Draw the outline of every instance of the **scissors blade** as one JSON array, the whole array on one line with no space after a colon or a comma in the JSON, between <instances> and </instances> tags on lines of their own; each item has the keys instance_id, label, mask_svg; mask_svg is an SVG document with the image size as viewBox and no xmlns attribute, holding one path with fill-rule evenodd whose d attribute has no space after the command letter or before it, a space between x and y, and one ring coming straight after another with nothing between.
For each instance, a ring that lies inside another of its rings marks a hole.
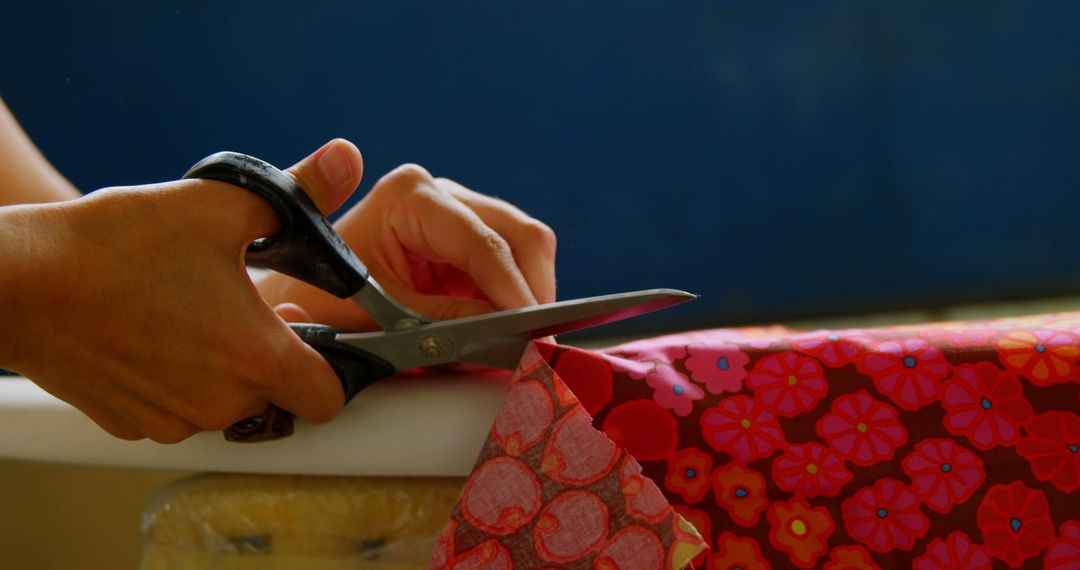
<instances>
[{"instance_id":1,"label":"scissors blade","mask_svg":"<svg viewBox=\"0 0 1080 570\"><path fill-rule=\"evenodd\" d=\"M483 335L498 336L525 334L534 339L594 327L648 313L695 299L696 295L673 289L654 289L570 300L437 323L464 332L476 331Z\"/></svg>"},{"instance_id":2,"label":"scissors blade","mask_svg":"<svg viewBox=\"0 0 1080 570\"><path fill-rule=\"evenodd\" d=\"M467 363L509 369L515 368L526 345L533 339L597 326L655 311L698 298L693 294L671 289L654 289L571 300L457 319L434 322L409 329L374 333L338 334L336 340L379 355L401 370L423 366L454 363Z\"/></svg>"}]
</instances>

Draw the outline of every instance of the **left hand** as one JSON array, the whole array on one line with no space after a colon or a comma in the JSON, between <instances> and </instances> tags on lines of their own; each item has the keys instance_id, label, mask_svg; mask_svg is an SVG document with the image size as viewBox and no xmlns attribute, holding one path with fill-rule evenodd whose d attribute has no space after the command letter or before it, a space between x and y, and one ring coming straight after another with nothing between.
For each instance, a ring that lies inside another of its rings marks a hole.
<instances>
[{"instance_id":1,"label":"left hand","mask_svg":"<svg viewBox=\"0 0 1080 570\"><path fill-rule=\"evenodd\" d=\"M370 274L392 297L415 311L442 320L555 301L555 236L550 228L505 201L477 193L447 178L435 178L419 165L402 165L379 180L366 197L341 217L334 227L367 266ZM271 273L256 283L265 300L286 320L316 322L351 331L373 330L379 327L351 299L340 299L312 286L282 274ZM319 206L323 213L335 210L352 190ZM297 180L306 189L305 179Z\"/></svg>"}]
</instances>

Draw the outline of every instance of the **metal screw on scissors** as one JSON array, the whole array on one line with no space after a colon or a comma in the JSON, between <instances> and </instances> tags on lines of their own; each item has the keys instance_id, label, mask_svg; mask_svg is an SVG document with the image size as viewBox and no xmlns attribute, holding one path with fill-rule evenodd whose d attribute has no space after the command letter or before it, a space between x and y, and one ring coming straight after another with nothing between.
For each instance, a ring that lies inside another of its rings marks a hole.
<instances>
[{"instance_id":1,"label":"metal screw on scissors","mask_svg":"<svg viewBox=\"0 0 1080 570\"><path fill-rule=\"evenodd\" d=\"M250 190L270 202L279 218L280 228L277 235L256 240L248 247L245 257L247 265L271 269L295 277L339 297L352 299L384 330L365 333L345 333L321 324L290 323L291 329L325 358L340 379L348 402L364 388L401 370L451 363L464 363L514 370L526 346L534 339L604 324L672 306L696 298L693 294L671 289L656 289L572 300L457 319L439 321L411 310L391 298L368 274L367 269L326 220L302 188L289 175L252 156L222 151L195 164L183 177L220 180ZM227 440L249 442L275 439L293 434L293 415L272 405L265 414L240 421L224 431Z\"/></svg>"}]
</instances>

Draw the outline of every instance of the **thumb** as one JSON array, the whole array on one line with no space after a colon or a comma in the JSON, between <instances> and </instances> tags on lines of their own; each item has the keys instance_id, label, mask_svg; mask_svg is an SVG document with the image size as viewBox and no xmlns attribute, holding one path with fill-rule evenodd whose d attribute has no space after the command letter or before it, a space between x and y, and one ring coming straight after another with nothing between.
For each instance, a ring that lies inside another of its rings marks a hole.
<instances>
[{"instance_id":1,"label":"thumb","mask_svg":"<svg viewBox=\"0 0 1080 570\"><path fill-rule=\"evenodd\" d=\"M324 216L338 209L355 190L360 181L363 171L363 162L361 154L357 147L347 140L338 138L330 141L319 149L290 168L286 170L308 194Z\"/></svg>"}]
</instances>

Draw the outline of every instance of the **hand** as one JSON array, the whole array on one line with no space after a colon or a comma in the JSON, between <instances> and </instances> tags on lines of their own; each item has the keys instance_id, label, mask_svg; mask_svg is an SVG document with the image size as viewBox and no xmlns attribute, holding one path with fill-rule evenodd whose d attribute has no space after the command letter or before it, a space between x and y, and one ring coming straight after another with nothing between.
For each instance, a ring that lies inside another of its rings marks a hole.
<instances>
[{"instance_id":1,"label":"hand","mask_svg":"<svg viewBox=\"0 0 1080 570\"><path fill-rule=\"evenodd\" d=\"M334 227L367 266L372 277L394 298L413 309L436 319L448 319L555 301L555 234L546 226L506 202L476 193L449 179L435 178L418 165L404 165L385 175L359 203L341 217ZM265 299L289 320L328 324L344 330L371 330L379 327L351 300L336 298L314 287L284 275L270 273L257 284ZM326 204L324 210L338 207L340 202ZM301 187L310 185L300 176Z\"/></svg>"},{"instance_id":2,"label":"hand","mask_svg":"<svg viewBox=\"0 0 1080 570\"><path fill-rule=\"evenodd\" d=\"M79 408L109 433L125 439L150 438L159 442L177 442L201 430L220 430L244 418L264 412L269 401L311 422L327 422L339 413L345 395L331 367L289 329L285 321L266 305L249 279L243 263L244 248L255 238L274 234L278 220L269 204L252 192L216 181L187 180L139 187L102 189L85 198L51 205L0 208L0 298L4 299L4 327L0 332L0 366L19 371L51 393ZM342 203L359 182L362 166L358 150L346 141L333 141L289 170L327 213Z\"/></svg>"}]
</instances>

